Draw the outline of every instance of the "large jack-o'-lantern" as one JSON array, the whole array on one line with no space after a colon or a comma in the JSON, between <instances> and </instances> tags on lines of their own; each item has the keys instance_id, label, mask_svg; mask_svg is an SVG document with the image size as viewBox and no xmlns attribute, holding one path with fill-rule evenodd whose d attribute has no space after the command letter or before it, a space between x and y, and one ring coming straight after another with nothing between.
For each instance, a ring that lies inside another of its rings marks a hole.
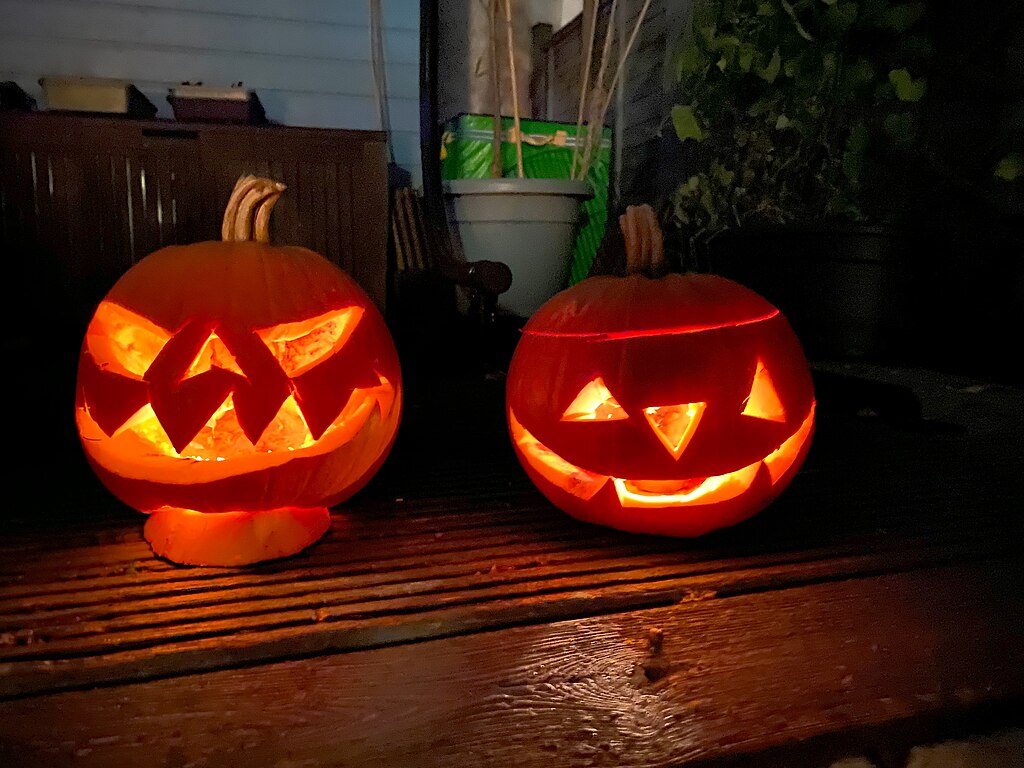
<instances>
[{"instance_id":1,"label":"large jack-o'-lantern","mask_svg":"<svg viewBox=\"0 0 1024 768\"><path fill-rule=\"evenodd\" d=\"M553 504L579 519L628 531L692 537L742 521L760 511L789 484L808 451L814 424L815 402L808 366L797 338L779 310L751 290L718 276L672 273L652 279L642 273L661 257L660 232L649 208L631 209L622 222L632 273L625 277L592 277L553 297L529 319L514 353L507 381L507 418L514 449L527 474Z\"/></svg>"},{"instance_id":2,"label":"large jack-o'-lantern","mask_svg":"<svg viewBox=\"0 0 1024 768\"><path fill-rule=\"evenodd\" d=\"M178 562L205 565L239 565L293 554L317 540L330 526L328 507L346 499L362 487L385 460L399 425L402 397L399 361L384 320L361 288L340 269L315 252L296 246L273 246L268 243L269 215L285 186L266 179L243 177L236 186L226 210L221 240L164 248L147 256L121 277L97 308L83 341L78 376L76 418L85 454L105 486L124 502L149 515L144 532L155 553Z\"/></svg>"}]
</instances>

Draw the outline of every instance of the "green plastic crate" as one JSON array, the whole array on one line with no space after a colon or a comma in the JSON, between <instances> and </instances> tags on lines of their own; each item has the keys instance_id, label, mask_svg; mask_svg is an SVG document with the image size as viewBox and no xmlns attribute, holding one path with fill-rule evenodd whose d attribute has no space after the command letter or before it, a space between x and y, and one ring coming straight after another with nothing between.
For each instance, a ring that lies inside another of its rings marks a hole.
<instances>
[{"instance_id":1,"label":"green plastic crate","mask_svg":"<svg viewBox=\"0 0 1024 768\"><path fill-rule=\"evenodd\" d=\"M461 114L445 124L442 147L442 179L447 180L465 178L485 178L490 176L494 119L489 115ZM587 277L604 234L607 218L608 183L611 152L611 130L605 127L600 146L595 148L587 178L595 195L582 206L580 226L574 245L570 275L570 286ZM533 178L569 178L576 138L576 124L561 123L522 119L520 123L524 139L522 145L525 176ZM509 139L514 120L510 117L502 117L502 176L511 177L517 175L515 146Z\"/></svg>"}]
</instances>

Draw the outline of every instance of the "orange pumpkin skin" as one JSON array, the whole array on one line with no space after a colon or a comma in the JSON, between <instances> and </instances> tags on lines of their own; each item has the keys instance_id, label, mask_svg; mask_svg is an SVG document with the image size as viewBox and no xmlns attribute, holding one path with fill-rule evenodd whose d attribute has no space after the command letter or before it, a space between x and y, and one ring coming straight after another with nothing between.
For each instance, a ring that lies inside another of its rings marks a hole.
<instances>
[{"instance_id":1,"label":"orange pumpkin skin","mask_svg":"<svg viewBox=\"0 0 1024 768\"><path fill-rule=\"evenodd\" d=\"M553 297L531 317L515 350L507 379L506 411L513 447L528 476L553 504L578 519L628 531L678 536L697 536L747 519L767 506L791 481L808 452L813 431L815 403L810 372L800 344L783 315L762 297L737 283L716 276L671 274L654 280L642 276L590 278Z\"/></svg>"},{"instance_id":2,"label":"orange pumpkin skin","mask_svg":"<svg viewBox=\"0 0 1024 768\"><path fill-rule=\"evenodd\" d=\"M338 267L306 248L247 242L210 242L164 248L146 257L122 276L98 307L81 348L75 414L85 454L106 488L127 504L146 513L170 509L202 513L238 513L321 508L339 503L358 491L382 464L394 440L400 419L402 398L400 367L394 345L381 315L360 287ZM324 510L315 520L307 513L276 515L299 529L290 539L309 543L325 531L330 519ZM205 564L247 563L287 553L270 548L267 552L223 552L220 556L196 555ZM241 515L238 522L252 523L252 516ZM198 562L185 554L179 561Z\"/></svg>"}]
</instances>

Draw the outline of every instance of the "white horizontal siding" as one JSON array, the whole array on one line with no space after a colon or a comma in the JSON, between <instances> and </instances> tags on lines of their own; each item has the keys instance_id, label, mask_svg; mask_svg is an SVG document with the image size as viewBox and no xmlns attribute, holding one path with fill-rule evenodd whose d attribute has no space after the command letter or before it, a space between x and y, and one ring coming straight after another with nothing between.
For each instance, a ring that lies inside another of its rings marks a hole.
<instances>
[{"instance_id":1,"label":"white horizontal siding","mask_svg":"<svg viewBox=\"0 0 1024 768\"><path fill-rule=\"evenodd\" d=\"M45 76L85 76L131 80L157 107L161 117L173 117L166 97L168 88L186 81L221 87L240 81L257 92L270 120L288 125L378 130L380 126L370 61L369 0L345 0L340 2L257 0L0 0L0 80L13 80L45 106L38 80ZM396 161L419 178L419 3L414 0L382 0L389 103Z\"/></svg>"},{"instance_id":2,"label":"white horizontal siding","mask_svg":"<svg viewBox=\"0 0 1024 768\"><path fill-rule=\"evenodd\" d=\"M232 14L245 17L257 17L274 20L296 20L309 23L342 25L367 28L369 24L368 4L360 0L106 0L103 5L117 5L135 8L143 7L191 11L206 14ZM419 32L419 4L414 2L384 0L383 9L385 26L392 29L405 29Z\"/></svg>"}]
</instances>

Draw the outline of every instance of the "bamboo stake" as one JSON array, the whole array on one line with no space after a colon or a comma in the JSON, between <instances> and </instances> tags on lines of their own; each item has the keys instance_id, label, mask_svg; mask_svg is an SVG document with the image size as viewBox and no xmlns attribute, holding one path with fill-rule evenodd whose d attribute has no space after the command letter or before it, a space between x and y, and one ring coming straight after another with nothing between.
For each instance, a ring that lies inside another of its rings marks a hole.
<instances>
[{"instance_id":1,"label":"bamboo stake","mask_svg":"<svg viewBox=\"0 0 1024 768\"><path fill-rule=\"evenodd\" d=\"M502 138L502 116L500 75L497 38L497 19L499 11L499 0L491 0L489 8L490 47L492 70L492 82L494 103L493 114L493 126L491 176L495 178L500 178L503 172L501 152Z\"/></svg>"},{"instance_id":2,"label":"bamboo stake","mask_svg":"<svg viewBox=\"0 0 1024 768\"><path fill-rule=\"evenodd\" d=\"M589 26L585 33L587 41L586 54L582 65L581 78L581 86L574 146L570 174L570 179L575 178L576 165L580 155L580 147L583 136L583 125L584 113L590 81L590 73L592 65L594 42L596 34L596 26L598 11L598 0L587 0L584 7L590 9Z\"/></svg>"},{"instance_id":3,"label":"bamboo stake","mask_svg":"<svg viewBox=\"0 0 1024 768\"><path fill-rule=\"evenodd\" d=\"M603 126L599 120L599 112L594 108L603 103L602 93L613 36L618 0L612 0L601 56L599 68L592 93L586 134L579 178L586 178L586 174L589 170L589 158L592 150L593 136L596 129L599 138L603 133Z\"/></svg>"},{"instance_id":4,"label":"bamboo stake","mask_svg":"<svg viewBox=\"0 0 1024 768\"><path fill-rule=\"evenodd\" d=\"M513 100L513 120L515 135L514 140L516 152L518 178L524 178L524 171L522 151L522 140L521 135L517 80L516 76L514 42L511 8L511 0L505 0L505 14L511 83Z\"/></svg>"},{"instance_id":5,"label":"bamboo stake","mask_svg":"<svg viewBox=\"0 0 1024 768\"><path fill-rule=\"evenodd\" d=\"M615 72L611 80L611 85L605 95L597 121L599 137L604 123L604 118L608 113L608 109L611 104L611 97L615 91L626 67L626 61L640 32L640 27L650 5L650 0L644 0L629 40L626 44L626 47L618 58L618 64L615 68ZM590 162L593 151L593 141L591 137L594 131L588 131L587 136L588 141L584 158L584 166L580 173L584 175L590 170Z\"/></svg>"}]
</instances>

